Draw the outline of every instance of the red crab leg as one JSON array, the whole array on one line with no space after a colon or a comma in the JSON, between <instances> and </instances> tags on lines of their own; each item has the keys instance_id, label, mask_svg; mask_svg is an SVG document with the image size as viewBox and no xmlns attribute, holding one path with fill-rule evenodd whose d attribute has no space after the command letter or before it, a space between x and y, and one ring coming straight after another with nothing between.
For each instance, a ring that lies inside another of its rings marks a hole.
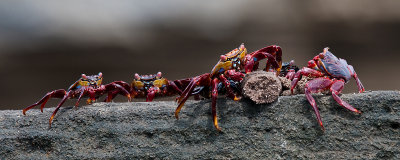
<instances>
[{"instance_id":1,"label":"red crab leg","mask_svg":"<svg viewBox=\"0 0 400 160\"><path fill-rule=\"evenodd\" d=\"M293 78L291 84L291 92L293 95L293 90L296 86L298 82L302 77L304 75L310 77L320 77L324 76L323 73L320 72L316 70L310 68L304 67L296 73Z\"/></svg>"},{"instance_id":2,"label":"red crab leg","mask_svg":"<svg viewBox=\"0 0 400 160\"><path fill-rule=\"evenodd\" d=\"M87 100L87 104L91 104L95 102L96 100L96 91L93 90L95 89L91 89L89 88L87 92L88 92L89 98Z\"/></svg>"},{"instance_id":3,"label":"red crab leg","mask_svg":"<svg viewBox=\"0 0 400 160\"><path fill-rule=\"evenodd\" d=\"M296 70L290 69L286 75L285 77L288 79L293 79L296 72L294 71Z\"/></svg>"},{"instance_id":4,"label":"red crab leg","mask_svg":"<svg viewBox=\"0 0 400 160\"><path fill-rule=\"evenodd\" d=\"M105 102L111 102L119 92L120 91L111 91L113 92L108 92L107 96L104 101Z\"/></svg>"},{"instance_id":5,"label":"red crab leg","mask_svg":"<svg viewBox=\"0 0 400 160\"><path fill-rule=\"evenodd\" d=\"M335 80L332 85L330 89L330 90L332 93L333 98L342 106L349 110L357 113L361 113L360 111L356 109L346 102L341 99L338 95L339 94L340 94L344 86L345 82L342 80Z\"/></svg>"},{"instance_id":6,"label":"red crab leg","mask_svg":"<svg viewBox=\"0 0 400 160\"><path fill-rule=\"evenodd\" d=\"M59 109L69 97L71 97L73 91L68 91L64 96L54 111L49 120L49 128L51 127L52 121L54 117L58 111Z\"/></svg>"},{"instance_id":7,"label":"red crab leg","mask_svg":"<svg viewBox=\"0 0 400 160\"><path fill-rule=\"evenodd\" d=\"M175 115L176 119L179 119L179 113L184 104L189 97L191 92L193 91L196 86L196 84L199 79L199 77L195 77L189 84L187 88L186 88L178 99L177 101L179 104L176 110L175 111Z\"/></svg>"},{"instance_id":8,"label":"red crab leg","mask_svg":"<svg viewBox=\"0 0 400 160\"><path fill-rule=\"evenodd\" d=\"M75 107L78 107L79 105L79 103L81 99L86 92L87 89L84 87L83 86L80 90L81 93L80 94L76 102Z\"/></svg>"},{"instance_id":9,"label":"red crab leg","mask_svg":"<svg viewBox=\"0 0 400 160\"><path fill-rule=\"evenodd\" d=\"M108 92L108 97L107 95L106 101L111 101L119 92L120 94L124 93L124 94L128 99L129 103L131 100L131 93L127 90L130 90L130 87L128 83L121 81L117 81L106 85L103 85L105 86L95 90L96 93L101 92Z\"/></svg>"},{"instance_id":10,"label":"red crab leg","mask_svg":"<svg viewBox=\"0 0 400 160\"><path fill-rule=\"evenodd\" d=\"M229 97L236 101L240 100L241 99L237 97L234 93L231 87L230 83L226 77L225 77L222 73L219 77L225 86L226 89L228 93L228 97Z\"/></svg>"},{"instance_id":11,"label":"red crab leg","mask_svg":"<svg viewBox=\"0 0 400 160\"><path fill-rule=\"evenodd\" d=\"M186 88L192 80L192 78L186 78L188 79L183 79L171 81L174 82L175 85L178 86L179 89L182 90ZM182 94L181 92L180 94Z\"/></svg>"},{"instance_id":12,"label":"red crab leg","mask_svg":"<svg viewBox=\"0 0 400 160\"><path fill-rule=\"evenodd\" d=\"M207 73L202 75L194 77L192 80L188 85L184 91L183 91L181 95L178 99L177 101L179 104L175 112L175 115L176 119L179 119L179 113L184 104L191 94L196 86L200 85L205 86L209 86L210 79L210 75L211 74Z\"/></svg>"},{"instance_id":13,"label":"red crab leg","mask_svg":"<svg viewBox=\"0 0 400 160\"><path fill-rule=\"evenodd\" d=\"M231 70L229 70L225 72L226 77L228 77L233 80L236 81L242 81L242 80L244 76L244 74L240 72L233 69Z\"/></svg>"},{"instance_id":14,"label":"red crab leg","mask_svg":"<svg viewBox=\"0 0 400 160\"><path fill-rule=\"evenodd\" d=\"M246 59L245 65L244 69L245 67L245 72L246 74L253 71L258 69L258 61L254 61L258 59L254 59L253 56L253 55L248 54L245 59Z\"/></svg>"},{"instance_id":15,"label":"red crab leg","mask_svg":"<svg viewBox=\"0 0 400 160\"><path fill-rule=\"evenodd\" d=\"M351 73L354 79L355 79L359 89L359 93L361 93L365 91L364 87L361 82L356 73L353 67L354 66L348 65L349 70L352 72L353 73Z\"/></svg>"},{"instance_id":16,"label":"red crab leg","mask_svg":"<svg viewBox=\"0 0 400 160\"><path fill-rule=\"evenodd\" d=\"M307 99L313 108L320 126L321 126L323 130L325 130L321 119L319 111L316 104L315 100L312 96L311 93L316 93L320 91L328 89L331 86L332 82L333 81L328 78L322 77L321 78L317 78L307 82L305 89L305 94L307 98Z\"/></svg>"},{"instance_id":17,"label":"red crab leg","mask_svg":"<svg viewBox=\"0 0 400 160\"><path fill-rule=\"evenodd\" d=\"M168 86L173 87L171 88L179 94L182 94L182 90L180 89L179 88L173 81L168 81L169 85L168 83Z\"/></svg>"},{"instance_id":18,"label":"red crab leg","mask_svg":"<svg viewBox=\"0 0 400 160\"><path fill-rule=\"evenodd\" d=\"M270 46L266 47L254 52L251 54L252 56L251 60L256 62L261 60L262 59L268 58L268 59L265 70L268 71L271 64L277 71L277 74L278 76L282 67L282 50L279 46L273 45ZM258 68L247 67L245 68L252 69L256 69ZM247 69L246 72L247 73L248 73Z\"/></svg>"},{"instance_id":19,"label":"red crab leg","mask_svg":"<svg viewBox=\"0 0 400 160\"><path fill-rule=\"evenodd\" d=\"M66 93L67 92L63 89L58 89L60 90L55 90L47 93L42 99L35 103L31 105L24 109L23 110L23 114L26 115L26 111L27 111L40 104L42 104L41 107L41 112L43 112L43 109L45 105L50 98L62 98Z\"/></svg>"},{"instance_id":20,"label":"red crab leg","mask_svg":"<svg viewBox=\"0 0 400 160\"><path fill-rule=\"evenodd\" d=\"M252 57L249 62L248 61L245 67L247 73L252 71L252 69L256 69L258 68L252 65L258 64L257 63L258 61L262 59L268 58L266 65L266 66L265 70L268 71L270 66L271 66L276 69L277 69L277 73L279 76L281 65L282 64L279 64L273 55L269 53L265 52L256 52Z\"/></svg>"},{"instance_id":21,"label":"red crab leg","mask_svg":"<svg viewBox=\"0 0 400 160\"><path fill-rule=\"evenodd\" d=\"M154 98L157 91L155 88L152 87L148 89L147 92L146 102L151 102Z\"/></svg>"},{"instance_id":22,"label":"red crab leg","mask_svg":"<svg viewBox=\"0 0 400 160\"><path fill-rule=\"evenodd\" d=\"M219 78L214 78L212 82L212 112L213 120L215 128L219 131L221 131L220 126L219 128L218 124L216 109L216 103L218 95L218 83L221 82L217 79Z\"/></svg>"}]
</instances>

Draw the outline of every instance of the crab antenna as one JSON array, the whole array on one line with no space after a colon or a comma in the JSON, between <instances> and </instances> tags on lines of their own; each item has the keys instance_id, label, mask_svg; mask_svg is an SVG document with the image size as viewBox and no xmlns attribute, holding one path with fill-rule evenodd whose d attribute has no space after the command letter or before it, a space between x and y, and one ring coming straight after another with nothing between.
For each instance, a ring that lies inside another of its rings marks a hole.
<instances>
[{"instance_id":1,"label":"crab antenna","mask_svg":"<svg viewBox=\"0 0 400 160\"><path fill-rule=\"evenodd\" d=\"M325 47L323 50L323 53L326 53L329 49L329 47Z\"/></svg>"}]
</instances>

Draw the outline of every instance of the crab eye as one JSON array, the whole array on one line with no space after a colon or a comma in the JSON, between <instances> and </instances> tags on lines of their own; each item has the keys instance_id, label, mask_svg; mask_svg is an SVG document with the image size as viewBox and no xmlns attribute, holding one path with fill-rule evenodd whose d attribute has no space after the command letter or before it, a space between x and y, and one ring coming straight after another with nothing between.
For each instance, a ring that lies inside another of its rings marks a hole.
<instances>
[{"instance_id":1,"label":"crab eye","mask_svg":"<svg viewBox=\"0 0 400 160\"><path fill-rule=\"evenodd\" d=\"M140 80L140 76L136 73L135 74L135 78L136 80Z\"/></svg>"},{"instance_id":2,"label":"crab eye","mask_svg":"<svg viewBox=\"0 0 400 160\"><path fill-rule=\"evenodd\" d=\"M222 54L220 58L222 62L223 61L226 61L227 60L227 56L223 55Z\"/></svg>"},{"instance_id":3,"label":"crab eye","mask_svg":"<svg viewBox=\"0 0 400 160\"><path fill-rule=\"evenodd\" d=\"M156 76L157 78L161 78L162 74L161 72L158 72Z\"/></svg>"},{"instance_id":4,"label":"crab eye","mask_svg":"<svg viewBox=\"0 0 400 160\"><path fill-rule=\"evenodd\" d=\"M102 72L99 72L98 74L98 78L102 78L102 74L103 76Z\"/></svg>"},{"instance_id":5,"label":"crab eye","mask_svg":"<svg viewBox=\"0 0 400 160\"><path fill-rule=\"evenodd\" d=\"M319 56L319 58L324 59L325 55L324 55L326 52L322 53L320 53Z\"/></svg>"},{"instance_id":6,"label":"crab eye","mask_svg":"<svg viewBox=\"0 0 400 160\"><path fill-rule=\"evenodd\" d=\"M292 59L289 63L290 66L294 66L295 65L295 61L293 60Z\"/></svg>"},{"instance_id":7,"label":"crab eye","mask_svg":"<svg viewBox=\"0 0 400 160\"><path fill-rule=\"evenodd\" d=\"M88 77L84 74L81 75L82 79L86 80L87 78Z\"/></svg>"}]
</instances>

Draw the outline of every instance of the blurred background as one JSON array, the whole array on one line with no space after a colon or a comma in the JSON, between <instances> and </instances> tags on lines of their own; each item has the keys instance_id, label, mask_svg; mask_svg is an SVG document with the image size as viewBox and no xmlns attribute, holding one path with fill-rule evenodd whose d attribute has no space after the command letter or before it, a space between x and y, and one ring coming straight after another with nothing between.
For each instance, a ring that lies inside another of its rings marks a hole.
<instances>
[{"instance_id":1,"label":"blurred background","mask_svg":"<svg viewBox=\"0 0 400 160\"><path fill-rule=\"evenodd\" d=\"M149 74L161 71L165 77L172 80L190 77L209 72L219 59L219 56L244 43L250 52L275 43L283 48L283 61L294 59L297 65L302 67L325 47L331 47L330 51L339 57L345 59L354 67L367 90L400 90L399 59L400 47L399 43L400 31L400 1L394 0L381 1L369 0L329 0L325 1L313 0L306 1L286 0L251 1L224 0L216 1L209 0L197 1L174 0L164 1L140 1L78 0L62 1L40 0L34 1L26 0L2 0L0 4L0 109L21 109L35 102L48 92L57 89L66 89L84 73L88 75L103 72L105 84L120 79L131 83L134 73ZM358 92L355 81L351 80L345 88L345 93ZM52 100L48 106L54 106L60 100Z\"/></svg>"}]
</instances>

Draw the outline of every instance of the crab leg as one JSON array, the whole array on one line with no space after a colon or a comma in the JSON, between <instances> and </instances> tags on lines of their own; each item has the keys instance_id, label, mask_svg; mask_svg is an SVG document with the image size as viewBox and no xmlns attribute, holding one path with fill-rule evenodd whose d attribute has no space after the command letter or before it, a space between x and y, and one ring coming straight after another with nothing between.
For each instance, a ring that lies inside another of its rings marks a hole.
<instances>
[{"instance_id":1,"label":"crab leg","mask_svg":"<svg viewBox=\"0 0 400 160\"><path fill-rule=\"evenodd\" d=\"M177 101L179 104L175 112L175 115L176 119L179 119L179 113L184 104L189 97L191 92L193 91L196 86L195 84L196 84L199 79L199 77L195 77L189 84L187 88L186 88L178 99Z\"/></svg>"},{"instance_id":2,"label":"crab leg","mask_svg":"<svg viewBox=\"0 0 400 160\"><path fill-rule=\"evenodd\" d=\"M26 111L27 111L40 104L42 104L41 107L41 112L43 112L43 109L45 105L50 98L62 98L66 93L67 92L63 89L58 89L60 90L55 90L47 93L42 99L35 103L31 105L24 109L23 110L23 114L26 115Z\"/></svg>"},{"instance_id":3,"label":"crab leg","mask_svg":"<svg viewBox=\"0 0 400 160\"><path fill-rule=\"evenodd\" d=\"M186 78L188 79L175 80L171 82L175 82L174 83L179 89L181 89L181 90L186 88L192 80L192 78ZM181 92L180 94L182 94Z\"/></svg>"},{"instance_id":4,"label":"crab leg","mask_svg":"<svg viewBox=\"0 0 400 160\"><path fill-rule=\"evenodd\" d=\"M218 95L218 83L221 82L217 79L219 78L215 78L214 80L213 78L212 85L212 112L213 120L215 128L219 131L221 131L220 127L218 125L218 121L216 111L216 103Z\"/></svg>"},{"instance_id":5,"label":"crab leg","mask_svg":"<svg viewBox=\"0 0 400 160\"><path fill-rule=\"evenodd\" d=\"M195 87L200 85L203 86L210 86L208 85L210 82L210 74L208 73L201 75L194 78L192 80L188 85L184 91L183 91L181 95L178 99L177 101L179 104L176 110L175 111L175 115L176 119L179 119L179 113L184 104L191 94L195 88Z\"/></svg>"},{"instance_id":6,"label":"crab leg","mask_svg":"<svg viewBox=\"0 0 400 160\"><path fill-rule=\"evenodd\" d=\"M111 102L119 92L120 91L111 91L113 92L108 92L107 96L104 101L105 102Z\"/></svg>"},{"instance_id":7,"label":"crab leg","mask_svg":"<svg viewBox=\"0 0 400 160\"><path fill-rule=\"evenodd\" d=\"M154 98L157 91L157 89L156 89L152 87L148 89L147 92L146 102L151 102Z\"/></svg>"},{"instance_id":8,"label":"crab leg","mask_svg":"<svg viewBox=\"0 0 400 160\"><path fill-rule=\"evenodd\" d=\"M352 65L348 65L348 67L351 72L353 78L355 79L359 89L359 93L361 93L365 91L364 87L361 82L356 73Z\"/></svg>"},{"instance_id":9,"label":"crab leg","mask_svg":"<svg viewBox=\"0 0 400 160\"><path fill-rule=\"evenodd\" d=\"M304 67L296 73L293 78L291 84L291 92L293 95L293 90L296 86L298 82L302 77L304 75L310 77L320 77L325 76L321 72L310 68Z\"/></svg>"},{"instance_id":10,"label":"crab leg","mask_svg":"<svg viewBox=\"0 0 400 160\"><path fill-rule=\"evenodd\" d=\"M80 91L81 92L76 102L75 107L78 107L79 105L79 103L81 99L86 92L87 88L83 87L82 88Z\"/></svg>"},{"instance_id":11,"label":"crab leg","mask_svg":"<svg viewBox=\"0 0 400 160\"><path fill-rule=\"evenodd\" d=\"M322 78L317 78L312 80L308 82L307 83L305 87L305 94L307 98L307 99L313 108L320 126L321 126L323 130L325 130L321 119L319 111L316 104L315 100L312 96L311 93L315 93L321 91L321 90L325 90L329 88L333 82L328 78L320 77Z\"/></svg>"},{"instance_id":12,"label":"crab leg","mask_svg":"<svg viewBox=\"0 0 400 160\"><path fill-rule=\"evenodd\" d=\"M293 79L295 74L296 73L294 69L290 69L286 75L285 77L288 79Z\"/></svg>"},{"instance_id":13,"label":"crab leg","mask_svg":"<svg viewBox=\"0 0 400 160\"><path fill-rule=\"evenodd\" d=\"M249 65L255 65L253 64L259 65L256 63L262 59L268 58L268 59L265 70L268 71L270 66L272 65L272 67L276 69L277 73L278 76L282 67L282 50L279 46L273 45L261 49L252 53L251 56L252 54L250 61L254 61L252 62L250 62ZM246 73L250 72L249 71L249 69L253 69L254 70L258 68L257 66L253 67L254 66L246 66Z\"/></svg>"},{"instance_id":14,"label":"crab leg","mask_svg":"<svg viewBox=\"0 0 400 160\"><path fill-rule=\"evenodd\" d=\"M49 128L51 127L52 121L55 115L58 111L59 109L70 96L71 98L71 96L73 92L74 91L68 91L64 96L60 102L57 106L50 118L49 121Z\"/></svg>"},{"instance_id":15,"label":"crab leg","mask_svg":"<svg viewBox=\"0 0 400 160\"><path fill-rule=\"evenodd\" d=\"M225 77L222 73L219 77L225 86L225 87L228 92L228 97L229 97L236 101L240 100L241 99L237 97L234 93L231 87L230 83L226 77Z\"/></svg>"},{"instance_id":16,"label":"crab leg","mask_svg":"<svg viewBox=\"0 0 400 160\"><path fill-rule=\"evenodd\" d=\"M182 90L180 89L179 88L173 81L168 81L168 86L171 86L173 90L174 90L180 94L182 94Z\"/></svg>"},{"instance_id":17,"label":"crab leg","mask_svg":"<svg viewBox=\"0 0 400 160\"><path fill-rule=\"evenodd\" d=\"M335 100L336 101L342 106L349 110L357 113L361 113L360 111L356 109L346 102L341 99L338 95L339 94L340 94L344 86L345 82L342 80L335 80L330 88L330 90L332 93L332 95Z\"/></svg>"},{"instance_id":18,"label":"crab leg","mask_svg":"<svg viewBox=\"0 0 400 160\"><path fill-rule=\"evenodd\" d=\"M128 99L129 103L131 100L131 93L127 90L129 90L130 86L126 82L119 81L111 83L103 86L105 87L99 89L95 91L98 92L104 92L102 91L108 92L108 97L107 95L106 101L109 102L119 93L121 94L124 93L124 94ZM128 89L126 89L127 87Z\"/></svg>"}]
</instances>

